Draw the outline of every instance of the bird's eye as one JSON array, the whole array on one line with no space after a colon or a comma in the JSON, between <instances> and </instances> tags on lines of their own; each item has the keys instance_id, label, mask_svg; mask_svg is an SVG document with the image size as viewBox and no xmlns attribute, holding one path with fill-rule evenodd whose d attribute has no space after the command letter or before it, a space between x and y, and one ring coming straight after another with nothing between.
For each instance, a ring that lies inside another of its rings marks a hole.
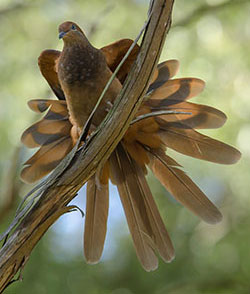
<instances>
[{"instance_id":1,"label":"bird's eye","mask_svg":"<svg viewBox=\"0 0 250 294\"><path fill-rule=\"evenodd\" d=\"M72 28L70 29L75 30L77 29L75 25L73 24L72 23Z\"/></svg>"}]
</instances>

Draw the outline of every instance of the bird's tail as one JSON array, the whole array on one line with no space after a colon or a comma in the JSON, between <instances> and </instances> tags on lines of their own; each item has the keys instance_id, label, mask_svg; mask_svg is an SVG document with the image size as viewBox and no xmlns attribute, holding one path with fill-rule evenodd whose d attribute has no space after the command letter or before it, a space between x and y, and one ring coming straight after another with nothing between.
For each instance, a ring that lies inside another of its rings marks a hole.
<instances>
[{"instance_id":1,"label":"bird's tail","mask_svg":"<svg viewBox=\"0 0 250 294\"><path fill-rule=\"evenodd\" d=\"M122 204L124 209L127 221L136 251L138 257L145 270L150 271L156 269L158 265L158 259L154 252L157 252L165 262L170 262L174 257L174 249L164 224L145 178L145 169L132 158L123 143L119 143L117 147L110 157L110 174L112 182L117 186Z\"/></svg>"},{"instance_id":2,"label":"bird's tail","mask_svg":"<svg viewBox=\"0 0 250 294\"><path fill-rule=\"evenodd\" d=\"M63 100L36 99L28 101L28 106L34 111L40 114L46 112L45 116L40 120L24 131L21 138L22 143L29 148L39 148L35 154L30 159L24 163L25 166L21 173L22 180L29 183L35 182L45 176L53 170L65 156L72 149L78 138L78 132L70 121L66 101ZM160 88L163 83L174 75L178 66L178 62L174 60L170 60L170 61L160 64L157 68L153 77L153 82L148 91L154 93L156 88ZM152 87L155 89L152 91Z\"/></svg>"},{"instance_id":3,"label":"bird's tail","mask_svg":"<svg viewBox=\"0 0 250 294\"><path fill-rule=\"evenodd\" d=\"M90 179L87 185L87 202L84 241L86 261L90 263L97 263L101 256L106 233L108 210L108 179L111 178L112 182L117 186L138 257L145 269L149 271L155 269L158 263L155 251L166 261L171 261L174 255L174 250L145 178L148 166L166 189L182 204L205 221L211 223L215 223L221 220L221 214L213 204L185 173L177 162L165 154L166 147L192 157L218 163L231 164L235 162L240 158L240 154L237 150L230 146L199 133L195 129L219 128L226 122L226 116L222 112L214 108L189 102L187 100L199 94L204 89L204 83L201 79L192 78L172 79L179 67L177 60L169 60L158 65L144 101L135 118L124 137L98 175L98 182L95 176ZM29 148L41 147L27 162L21 174L22 179L27 182L35 182L53 170L62 159L72 148L76 140L76 133L69 119L66 101L44 100L33 100L28 103L30 108L39 113L47 111L43 119L33 125L22 134L22 142Z\"/></svg>"}]
</instances>

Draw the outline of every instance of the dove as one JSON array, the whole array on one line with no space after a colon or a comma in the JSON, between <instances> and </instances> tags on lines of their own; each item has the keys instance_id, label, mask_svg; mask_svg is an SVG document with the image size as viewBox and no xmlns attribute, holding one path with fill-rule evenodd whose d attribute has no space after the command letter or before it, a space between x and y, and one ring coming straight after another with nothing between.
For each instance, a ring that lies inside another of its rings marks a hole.
<instances>
[{"instance_id":1,"label":"dove","mask_svg":"<svg viewBox=\"0 0 250 294\"><path fill-rule=\"evenodd\" d=\"M174 248L146 179L148 167L160 182L175 199L207 223L217 223L223 217L217 208L188 176L179 164L167 154L168 148L191 157L221 164L232 164L237 162L241 155L237 149L200 133L196 130L219 128L226 122L226 115L221 111L209 106L194 103L187 101L203 91L205 83L197 78L175 78L180 63L176 60L169 60L159 64L154 72L146 95L134 119L124 136L98 174L91 177L87 184L87 193L84 239L84 252L87 263L96 264L101 258L106 235L109 204L109 179L117 187L138 258L146 272L154 270L158 267L158 255L166 262L170 262L174 257ZM77 141L86 122L111 76L133 42L129 39L122 39L99 49L95 48L88 40L81 28L74 22L68 21L59 25L59 38L63 40L63 51L51 50L44 50L38 58L39 69L58 99L36 99L28 102L29 108L38 113L45 113L42 119L24 131L21 140L28 148L40 148L26 163L21 173L22 180L28 183L36 182L51 172L70 151ZM122 88L124 82L141 48L136 45L118 72L96 110L91 123L90 134L102 122Z\"/></svg>"}]
</instances>

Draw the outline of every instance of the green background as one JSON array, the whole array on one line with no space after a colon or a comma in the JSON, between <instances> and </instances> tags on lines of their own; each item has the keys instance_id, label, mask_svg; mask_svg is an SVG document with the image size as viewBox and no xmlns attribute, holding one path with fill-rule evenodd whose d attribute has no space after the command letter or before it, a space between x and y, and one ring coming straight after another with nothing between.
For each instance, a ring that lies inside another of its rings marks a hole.
<instances>
[{"instance_id":1,"label":"green background","mask_svg":"<svg viewBox=\"0 0 250 294\"><path fill-rule=\"evenodd\" d=\"M158 271L147 273L142 269L136 257L118 196L113 186L112 190L109 227L103 260L97 265L93 266L85 264L82 251L82 234L84 221L79 213L75 212L61 218L48 232L36 247L22 273L23 281L11 285L4 293L9 294L35 293L39 294L52 293L125 294L144 293L159 294L206 293L213 294L250 293L250 153L250 2L237 0L221 1L217 0L193 1L177 0L174 7L173 24L162 53L161 60L176 58L180 61L181 67L177 77L191 76L200 78L206 81L206 87L203 93L191 101L213 106L225 112L228 118L227 123L221 129L204 131L208 135L237 147L243 154L239 163L232 166L224 166L200 161L170 152L197 184L220 208L224 217L221 223L213 226L204 223L173 200L156 179L149 174L149 182L175 247L177 257L170 265L160 262ZM0 0L0 180L0 227L2 231L8 226L14 214L17 204L30 186L21 184L17 174L13 183L16 168L10 168L22 132L33 121L39 118L27 108L26 102L31 99L53 97L37 66L37 58L42 50L49 48L62 50L62 41L58 40L57 26L65 20L73 20L81 26L94 46L100 47L119 39L136 37L146 18L148 1L122 0L118 1L48 0L15 2L10 0ZM83 189L74 202L84 209L85 194ZM21 163L31 154L23 147L19 154ZM13 187L14 193L9 192ZM12 206L8 208L8 201ZM19 162L17 169L21 168Z\"/></svg>"}]
</instances>

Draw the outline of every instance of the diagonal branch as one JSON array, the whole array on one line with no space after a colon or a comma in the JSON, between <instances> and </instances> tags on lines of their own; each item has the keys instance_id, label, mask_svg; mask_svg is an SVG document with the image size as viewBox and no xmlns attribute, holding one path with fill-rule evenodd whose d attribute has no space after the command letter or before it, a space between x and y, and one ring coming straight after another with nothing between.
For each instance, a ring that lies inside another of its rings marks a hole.
<instances>
[{"instance_id":1,"label":"diagonal branch","mask_svg":"<svg viewBox=\"0 0 250 294\"><path fill-rule=\"evenodd\" d=\"M0 251L0 293L4 290L13 279L14 275L18 273L26 263L33 249L37 243L50 226L64 213L72 211L72 207L66 206L76 195L78 191L87 180L96 172L97 168L105 162L124 135L131 121L134 117L142 101L150 80L151 75L158 61L165 38L171 24L171 15L174 0L156 0L152 2L152 11L150 20L144 36L140 52L136 61L118 98L114 106L101 125L98 132L94 135L84 147L76 153L74 158L70 165L51 186L45 188L41 197L30 211L23 219Z\"/></svg>"}]
</instances>

